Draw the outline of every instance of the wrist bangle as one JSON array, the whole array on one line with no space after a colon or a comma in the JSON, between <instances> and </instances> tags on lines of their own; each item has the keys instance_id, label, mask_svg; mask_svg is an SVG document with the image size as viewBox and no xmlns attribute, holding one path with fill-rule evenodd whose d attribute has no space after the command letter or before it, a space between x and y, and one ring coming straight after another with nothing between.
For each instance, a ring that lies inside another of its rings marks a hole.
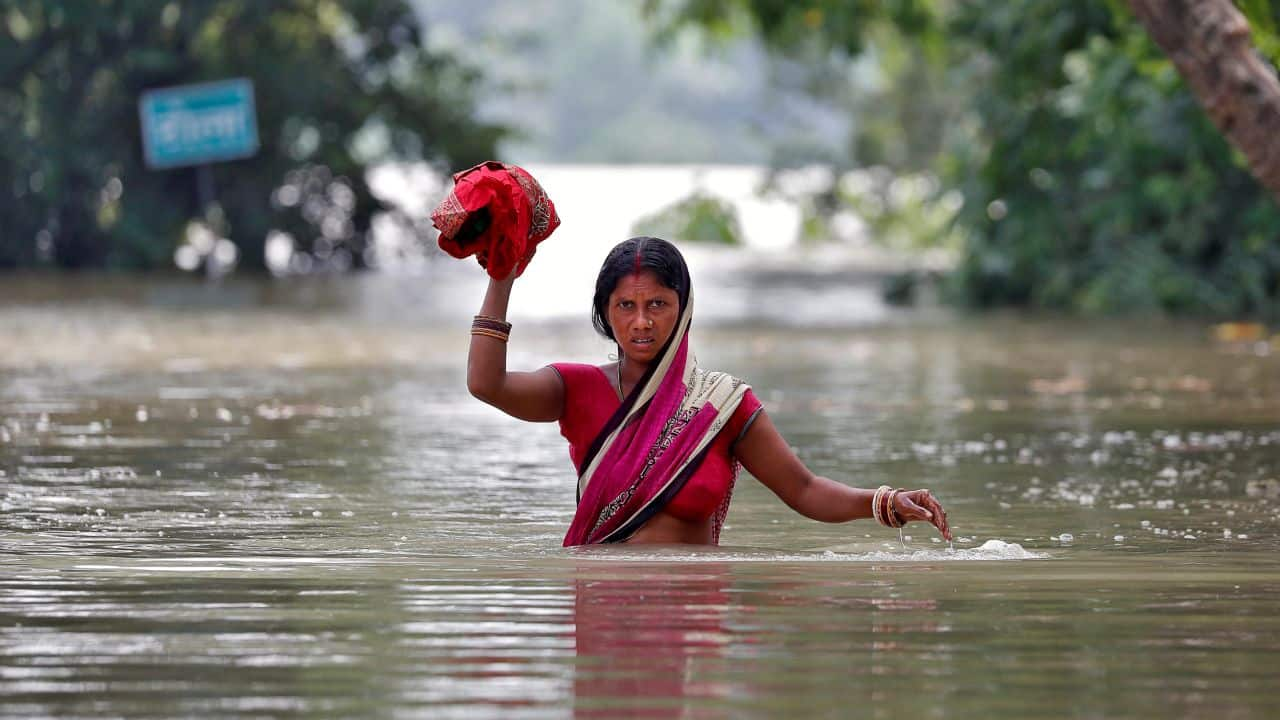
<instances>
[{"instance_id":1,"label":"wrist bangle","mask_svg":"<svg viewBox=\"0 0 1280 720\"><path fill-rule=\"evenodd\" d=\"M885 495L891 488L887 485L882 485L874 492L872 500L872 505L873 517L879 524L888 526L882 511L882 504Z\"/></svg>"},{"instance_id":2,"label":"wrist bangle","mask_svg":"<svg viewBox=\"0 0 1280 720\"><path fill-rule=\"evenodd\" d=\"M509 340L509 335L505 333L500 332L483 328L473 328L471 331L471 335L476 336L483 336L493 338L505 343Z\"/></svg>"},{"instance_id":3,"label":"wrist bangle","mask_svg":"<svg viewBox=\"0 0 1280 720\"><path fill-rule=\"evenodd\" d=\"M500 318L484 315L476 315L473 319L472 329L481 328L509 334L512 328L512 324Z\"/></svg>"},{"instance_id":4,"label":"wrist bangle","mask_svg":"<svg viewBox=\"0 0 1280 720\"><path fill-rule=\"evenodd\" d=\"M898 513L896 507L896 497L905 490L897 489L888 494L887 509L886 516L890 523L890 527L899 528L903 527L906 522Z\"/></svg>"}]
</instances>

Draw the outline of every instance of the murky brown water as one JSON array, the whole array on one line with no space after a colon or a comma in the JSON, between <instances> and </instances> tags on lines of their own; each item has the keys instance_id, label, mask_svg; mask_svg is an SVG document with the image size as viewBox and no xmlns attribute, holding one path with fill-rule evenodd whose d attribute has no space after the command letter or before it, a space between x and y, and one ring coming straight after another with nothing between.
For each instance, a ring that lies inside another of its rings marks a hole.
<instances>
[{"instance_id":1,"label":"murky brown water","mask_svg":"<svg viewBox=\"0 0 1280 720\"><path fill-rule=\"evenodd\" d=\"M1280 642L1280 347L1216 343L1205 326L901 314L857 303L870 296L829 281L697 274L701 320L694 345L702 362L747 377L800 455L818 472L857 485L929 486L946 501L960 540L951 553L923 527L910 527L908 544L869 522L830 526L799 518L748 477L740 485L720 549L560 549L574 497L570 459L554 425L522 425L469 398L462 378L468 319L479 293L470 275L359 278L299 285L239 283L212 289L176 281L0 279L0 715L7 717L165 716L650 717L1273 717ZM553 360L603 361L608 351L581 317L518 312L511 365L531 368Z\"/></svg>"}]
</instances>

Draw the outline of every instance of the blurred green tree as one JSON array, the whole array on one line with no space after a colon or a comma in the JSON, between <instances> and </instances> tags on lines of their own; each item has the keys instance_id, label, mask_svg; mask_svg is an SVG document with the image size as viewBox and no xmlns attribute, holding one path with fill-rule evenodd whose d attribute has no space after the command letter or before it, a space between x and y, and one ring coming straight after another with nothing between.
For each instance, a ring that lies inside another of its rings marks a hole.
<instances>
[{"instance_id":1,"label":"blurred green tree","mask_svg":"<svg viewBox=\"0 0 1280 720\"><path fill-rule=\"evenodd\" d=\"M940 177L937 199L952 205L950 190L960 190L963 200L954 211L956 231L938 235L962 238L961 259L952 285L961 300L978 305L1020 305L1102 312L1153 310L1222 315L1280 315L1280 206L1252 175L1243 153L1226 142L1168 60L1121 0L1048 3L1038 0L962 3L945 0L814 0L792 3L769 0L650 0L649 9L658 27L693 23L713 34L750 28L788 58L855 59L884 51L886 37L905 43L908 72L889 70L884 95L910 99L923 86L948 95L950 103L904 105L942 118L941 122L863 124L851 143L853 164L886 164L893 172L919 172L919 160L933 156L931 170ZM1280 1L1240 0L1237 4L1249 19L1254 45L1274 63L1280 59ZM827 202L816 205L831 212L857 205L840 194L838 172ZM864 149L923 143L937 153L875 153ZM1276 143L1280 128L1254 136L1257 143ZM871 108L881 113L895 104L887 101ZM1260 156L1278 157L1265 147Z\"/></svg>"},{"instance_id":2,"label":"blurred green tree","mask_svg":"<svg viewBox=\"0 0 1280 720\"><path fill-rule=\"evenodd\" d=\"M946 27L946 3L938 0L810 0L806 2L781 2L777 0L645 0L646 14L660 42L669 42L688 26L700 27L712 38L729 39L745 33L756 33L786 66L775 68L773 81L792 90L803 90L844 107L855 119L844 156L818 155L800 143L779 148L774 162L782 167L824 162L839 170L885 164L897 170L912 171L932 168L945 141L947 126L965 95L949 87Z\"/></svg>"},{"instance_id":3,"label":"blurred green tree","mask_svg":"<svg viewBox=\"0 0 1280 720\"><path fill-rule=\"evenodd\" d=\"M474 120L472 95L476 74L453 57L424 50L419 19L402 0L290 0L266 3L232 1L189 3L155 0L0 0L0 191L0 268L48 265L66 268L166 268L190 220L203 219L239 244L242 264L263 267L263 241L272 230L287 233L316 260L338 268L361 265L374 216L393 210L371 193L364 173L371 164L394 159L423 159L442 169L469 165L492 156L504 129ZM255 157L211 167L218 205L211 214L199 206L196 169L148 170L143 163L137 100L145 89L244 76L254 81L261 149Z\"/></svg>"},{"instance_id":4,"label":"blurred green tree","mask_svg":"<svg viewBox=\"0 0 1280 720\"><path fill-rule=\"evenodd\" d=\"M1280 293L1280 211L1273 198L1250 174L1243 159L1214 127L1172 65L1121 3L1094 0L1058 6L1030 0L1010 0L997 8L966 6L953 17L953 32L967 40L972 63L982 68L974 99L975 127L969 138L957 137L946 176L963 190L965 203L957 218L968 234L955 285L965 299L978 305L1013 304L1102 312L1153 310L1226 316L1275 314Z\"/></svg>"},{"instance_id":5,"label":"blurred green tree","mask_svg":"<svg viewBox=\"0 0 1280 720\"><path fill-rule=\"evenodd\" d=\"M742 243L742 233L740 223L732 203L697 189L690 195L636 221L631 229L632 235L646 235L707 244L737 245Z\"/></svg>"},{"instance_id":6,"label":"blurred green tree","mask_svg":"<svg viewBox=\"0 0 1280 720\"><path fill-rule=\"evenodd\" d=\"M1129 4L1152 38L1166 53L1215 125L1244 155L1251 172L1280 200L1280 92L1280 82L1273 68L1257 56L1248 21L1230 0L1129 0ZM1268 10L1268 0L1244 0L1241 4L1253 12L1263 40L1275 35L1275 18Z\"/></svg>"}]
</instances>

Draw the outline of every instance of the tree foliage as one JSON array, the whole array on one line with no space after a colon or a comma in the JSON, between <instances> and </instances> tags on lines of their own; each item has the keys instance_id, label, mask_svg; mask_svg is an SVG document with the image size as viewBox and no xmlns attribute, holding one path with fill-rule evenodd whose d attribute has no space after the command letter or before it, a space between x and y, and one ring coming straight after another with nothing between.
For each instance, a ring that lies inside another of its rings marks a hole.
<instances>
[{"instance_id":1,"label":"tree foliage","mask_svg":"<svg viewBox=\"0 0 1280 720\"><path fill-rule=\"evenodd\" d=\"M1016 305L1100 312L1155 310L1230 315L1275 315L1280 302L1280 208L1248 173L1240 155L1215 130L1173 68L1119 0L1048 3L1037 0L967 3L932 0L885 2L780 2L773 0L653 0L651 12L663 21L701 24L716 33L747 24L783 55L844 59L847 74L859 58L889 56L894 42L905 61L887 73L886 97L908 98L923 87L946 94L946 101L913 107L942 119L934 122L863 124L850 142L853 165L885 164L897 173L920 170L905 152L873 154L867 148L937 144L937 153L917 153L940 179L939 200L958 189L964 198L953 220L964 245L952 286L962 300L978 305ZM1280 59L1280 4L1268 0L1238 0L1252 27L1256 46L1274 62ZM832 213L848 208L851 200L833 191L825 208ZM875 103L872 109L884 113L891 103Z\"/></svg>"},{"instance_id":2,"label":"tree foliage","mask_svg":"<svg viewBox=\"0 0 1280 720\"><path fill-rule=\"evenodd\" d=\"M156 268L167 265L188 221L202 217L239 244L244 261L261 267L263 239L274 229L290 234L319 260L359 265L375 214L389 210L369 189L364 172L371 163L394 158L423 159L442 167L464 166L491 156L502 129L474 121L471 94L475 74L452 57L423 50L421 25L406 3L396 0L288 0L266 3L235 1L184 3L155 0L0 0L0 184L0 268L49 264L64 267ZM149 171L143 164L137 101L144 89L243 76L254 82L261 148L254 158L212 166L218 206L208 217L199 203L195 168Z\"/></svg>"},{"instance_id":3,"label":"tree foliage","mask_svg":"<svg viewBox=\"0 0 1280 720\"><path fill-rule=\"evenodd\" d=\"M966 202L957 220L969 231L967 247L956 280L966 299L979 304L1014 304L1096 311L1162 310L1227 315L1273 313L1280 294L1280 210L1205 116L1169 62L1121 6L1097 1L1054 6L1032 0L1014 0L980 10L971 6L956 16L953 27L990 61L973 101L979 128L968 148L957 149L949 177L963 188Z\"/></svg>"},{"instance_id":4,"label":"tree foliage","mask_svg":"<svg viewBox=\"0 0 1280 720\"><path fill-rule=\"evenodd\" d=\"M678 30L691 25L705 29L711 36L725 40L747 32L757 34L784 64L773 69L773 83L789 93L806 92L845 110L854 119L844 154L817 155L813 146L800 141L776 145L773 163L786 167L818 162L828 164L838 171L872 165L889 165L902 170L919 170L933 167L956 98L947 89L944 18L940 5L929 0L828 0L800 3L771 0L648 0L645 7L656 37L662 42L678 36ZM864 59L874 64L874 73L869 73Z\"/></svg>"},{"instance_id":5,"label":"tree foliage","mask_svg":"<svg viewBox=\"0 0 1280 720\"><path fill-rule=\"evenodd\" d=\"M632 228L632 234L654 236L706 244L736 245L741 243L742 233L740 222L732 204L698 189L693 194L636 221Z\"/></svg>"}]
</instances>

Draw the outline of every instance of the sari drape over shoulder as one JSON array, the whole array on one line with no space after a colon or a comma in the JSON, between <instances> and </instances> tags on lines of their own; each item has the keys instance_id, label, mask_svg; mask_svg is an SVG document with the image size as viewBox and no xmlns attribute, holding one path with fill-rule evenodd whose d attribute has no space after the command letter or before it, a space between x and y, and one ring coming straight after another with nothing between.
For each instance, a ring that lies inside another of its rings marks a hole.
<instances>
[{"instance_id":1,"label":"sari drape over shoulder","mask_svg":"<svg viewBox=\"0 0 1280 720\"><path fill-rule=\"evenodd\" d=\"M688 332L692 316L693 298L691 290L674 331L648 371L596 436L580 466L577 511L563 542L565 546L625 541L659 511L678 493L697 470L720 430L726 426L750 387L730 374L699 369L689 350ZM723 510L713 516L713 539L717 540L724 518Z\"/></svg>"}]
</instances>

